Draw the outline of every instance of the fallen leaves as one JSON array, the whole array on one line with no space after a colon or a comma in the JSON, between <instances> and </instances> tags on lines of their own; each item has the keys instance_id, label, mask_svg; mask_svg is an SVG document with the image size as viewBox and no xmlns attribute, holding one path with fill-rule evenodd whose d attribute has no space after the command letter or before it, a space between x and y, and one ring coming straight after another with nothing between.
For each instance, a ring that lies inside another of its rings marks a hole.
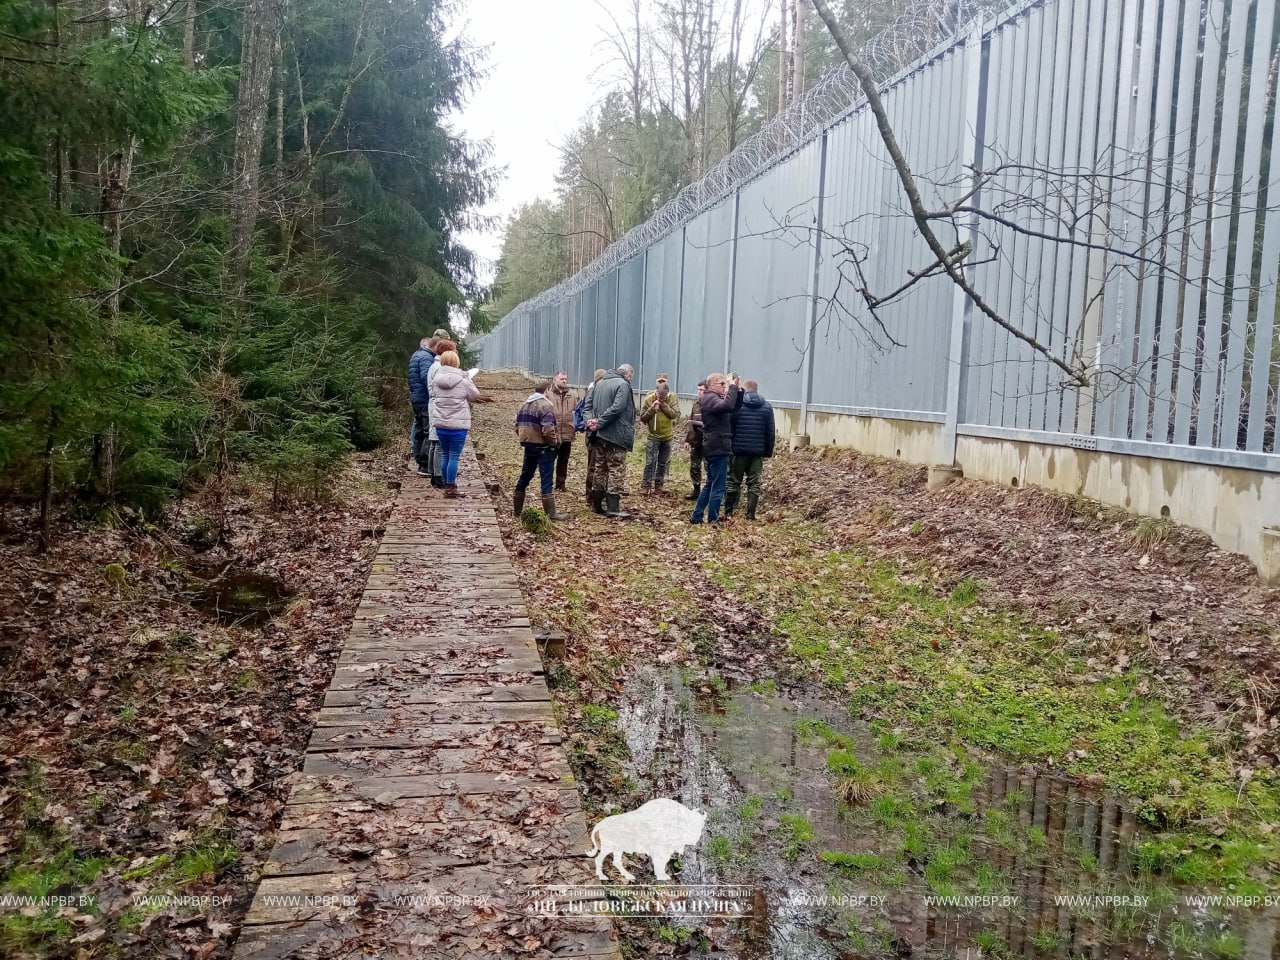
<instances>
[{"instance_id":1,"label":"fallen leaves","mask_svg":"<svg viewBox=\"0 0 1280 960\"><path fill-rule=\"evenodd\" d=\"M69 525L48 555L33 554L33 515L10 511L0 553L8 575L0 586L0 713L5 731L0 766L0 886L9 890L19 864L94 898L95 907L62 917L74 930L63 939L44 936L30 956L200 957L224 955L252 889L334 661L349 625L376 542L361 531L382 526L394 494L366 480L402 472L403 456L391 448L352 470L330 501L274 509L241 490L230 503L231 535L224 545L197 557L175 542L201 504L188 499L154 531ZM283 580L303 593L261 629L224 624L191 604L185 571L197 562L202 569L245 568ZM154 894L204 896L207 905L138 906L135 898Z\"/></svg>"}]
</instances>

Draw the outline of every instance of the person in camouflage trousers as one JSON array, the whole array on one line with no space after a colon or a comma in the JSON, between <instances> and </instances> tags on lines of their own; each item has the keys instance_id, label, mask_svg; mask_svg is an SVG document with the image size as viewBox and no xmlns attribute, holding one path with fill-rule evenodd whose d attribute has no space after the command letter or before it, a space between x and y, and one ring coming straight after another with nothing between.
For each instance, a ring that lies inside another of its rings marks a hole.
<instances>
[{"instance_id":1,"label":"person in camouflage trousers","mask_svg":"<svg viewBox=\"0 0 1280 960\"><path fill-rule=\"evenodd\" d=\"M599 455L599 445L596 439L594 430L589 428L584 432L588 458L586 474L585 491L588 504L592 504L592 497L594 481L597 470L596 465ZM588 386L584 398L584 418L589 422L593 416L593 403L595 387L608 371L598 368L594 373L593 382Z\"/></svg>"},{"instance_id":2,"label":"person in camouflage trousers","mask_svg":"<svg viewBox=\"0 0 1280 960\"><path fill-rule=\"evenodd\" d=\"M634 445L636 410L631 384L634 370L630 364L622 364L610 371L594 386L588 430L594 431L598 446L592 492L592 506L595 512L612 517L625 519L631 516L620 509L619 500L624 491L627 454Z\"/></svg>"}]
</instances>

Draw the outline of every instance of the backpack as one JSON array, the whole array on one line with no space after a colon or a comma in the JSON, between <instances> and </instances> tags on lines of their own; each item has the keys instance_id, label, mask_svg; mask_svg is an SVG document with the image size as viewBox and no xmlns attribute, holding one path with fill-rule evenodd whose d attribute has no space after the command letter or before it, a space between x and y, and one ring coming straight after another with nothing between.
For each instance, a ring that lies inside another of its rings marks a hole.
<instances>
[{"instance_id":1,"label":"backpack","mask_svg":"<svg viewBox=\"0 0 1280 960\"><path fill-rule=\"evenodd\" d=\"M586 397L584 396L577 403L573 411L573 425L576 432L585 432L587 428L585 413L585 403Z\"/></svg>"}]
</instances>

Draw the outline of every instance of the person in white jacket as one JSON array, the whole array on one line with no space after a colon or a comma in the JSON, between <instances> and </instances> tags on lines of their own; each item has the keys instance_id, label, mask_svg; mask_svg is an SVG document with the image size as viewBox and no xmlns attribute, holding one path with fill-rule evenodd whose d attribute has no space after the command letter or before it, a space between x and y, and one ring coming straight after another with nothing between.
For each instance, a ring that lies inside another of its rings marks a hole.
<instances>
[{"instance_id":1,"label":"person in white jacket","mask_svg":"<svg viewBox=\"0 0 1280 960\"><path fill-rule=\"evenodd\" d=\"M446 498L456 498L463 495L458 492L456 483L460 457L471 423L471 402L479 398L480 394L470 375L460 369L460 358L454 350L440 353L434 366L430 390L431 421L440 445L441 473Z\"/></svg>"},{"instance_id":2,"label":"person in white jacket","mask_svg":"<svg viewBox=\"0 0 1280 960\"><path fill-rule=\"evenodd\" d=\"M427 419L427 439L423 444L427 451L426 460L433 487L444 488L441 469L441 455L439 443L432 417L432 406L428 400ZM431 386L440 368L439 356L445 352L457 350L456 343L446 336L438 340L435 349L435 358L427 370L426 383L429 397Z\"/></svg>"}]
</instances>

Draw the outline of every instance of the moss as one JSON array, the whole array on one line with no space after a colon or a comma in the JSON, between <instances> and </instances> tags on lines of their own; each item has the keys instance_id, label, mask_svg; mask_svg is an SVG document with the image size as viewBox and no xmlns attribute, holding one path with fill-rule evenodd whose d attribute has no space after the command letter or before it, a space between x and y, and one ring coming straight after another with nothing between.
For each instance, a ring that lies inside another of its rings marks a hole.
<instances>
[{"instance_id":1,"label":"moss","mask_svg":"<svg viewBox=\"0 0 1280 960\"><path fill-rule=\"evenodd\" d=\"M540 537L549 534L553 529L553 523L542 510L535 507L525 506L522 511L520 517L520 522L523 529L532 534Z\"/></svg>"}]
</instances>

